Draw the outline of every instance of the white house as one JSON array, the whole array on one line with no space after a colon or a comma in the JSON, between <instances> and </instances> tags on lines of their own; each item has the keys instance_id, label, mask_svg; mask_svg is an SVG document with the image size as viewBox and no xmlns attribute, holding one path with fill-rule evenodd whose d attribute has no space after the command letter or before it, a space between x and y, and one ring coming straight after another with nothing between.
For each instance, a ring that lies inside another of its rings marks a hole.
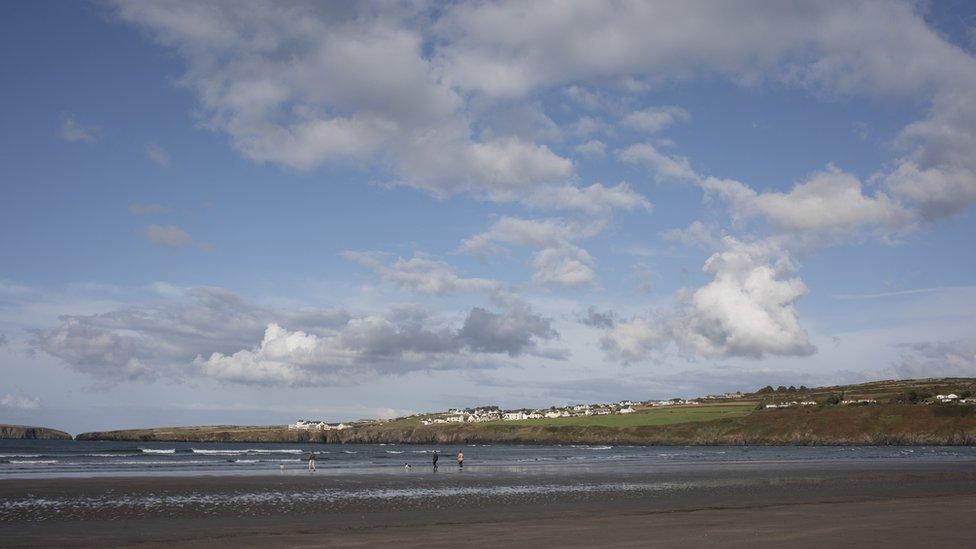
<instances>
[{"instance_id":1,"label":"white house","mask_svg":"<svg viewBox=\"0 0 976 549\"><path fill-rule=\"evenodd\" d=\"M636 411L633 407L629 406L622 408L619 411L620 414L628 414L633 413Z\"/></svg>"},{"instance_id":2,"label":"white house","mask_svg":"<svg viewBox=\"0 0 976 549\"><path fill-rule=\"evenodd\" d=\"M523 411L519 410L517 411L510 411L502 413L502 419L507 421L522 420L528 419L528 414Z\"/></svg>"}]
</instances>

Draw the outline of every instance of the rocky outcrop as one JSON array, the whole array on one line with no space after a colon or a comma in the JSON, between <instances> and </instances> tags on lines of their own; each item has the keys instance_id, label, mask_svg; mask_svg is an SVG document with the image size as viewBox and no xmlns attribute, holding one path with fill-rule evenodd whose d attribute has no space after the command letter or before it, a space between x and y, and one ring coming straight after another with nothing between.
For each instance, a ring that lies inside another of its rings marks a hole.
<instances>
[{"instance_id":1,"label":"rocky outcrop","mask_svg":"<svg viewBox=\"0 0 976 549\"><path fill-rule=\"evenodd\" d=\"M59 430L41 427L13 425L4 425L0 424L0 439L72 439L71 435L65 432Z\"/></svg>"}]
</instances>

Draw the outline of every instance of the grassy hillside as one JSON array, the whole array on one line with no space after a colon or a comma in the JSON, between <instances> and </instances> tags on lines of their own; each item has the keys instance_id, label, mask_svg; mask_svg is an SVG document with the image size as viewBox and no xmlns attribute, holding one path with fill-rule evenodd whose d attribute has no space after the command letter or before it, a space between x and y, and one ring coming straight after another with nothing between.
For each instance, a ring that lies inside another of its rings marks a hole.
<instances>
[{"instance_id":1,"label":"grassy hillside","mask_svg":"<svg viewBox=\"0 0 976 549\"><path fill-rule=\"evenodd\" d=\"M459 424L422 425L421 420L427 416L415 416L387 422L363 425L341 431L312 431L292 430L282 427L250 427L228 426L159 428L82 434L78 439L113 440L373 443L488 443L669 444L835 444L839 445L868 444L976 445L976 406L928 404L928 395L976 390L976 379L885 381L857 385L815 388L805 390L753 393L740 400L699 405L642 409L633 414ZM789 400L816 400L820 402L841 395L847 398L874 398L881 404L869 406L818 406L768 410L760 409L762 403Z\"/></svg>"},{"instance_id":2,"label":"grassy hillside","mask_svg":"<svg viewBox=\"0 0 976 549\"><path fill-rule=\"evenodd\" d=\"M752 402L743 404L705 405L649 408L630 414L618 414L598 416L583 416L560 418L547 418L505 422L501 423L519 426L549 426L553 427L570 426L597 426L617 428L673 424L708 421L726 418L741 417L749 414L753 408Z\"/></svg>"}]
</instances>

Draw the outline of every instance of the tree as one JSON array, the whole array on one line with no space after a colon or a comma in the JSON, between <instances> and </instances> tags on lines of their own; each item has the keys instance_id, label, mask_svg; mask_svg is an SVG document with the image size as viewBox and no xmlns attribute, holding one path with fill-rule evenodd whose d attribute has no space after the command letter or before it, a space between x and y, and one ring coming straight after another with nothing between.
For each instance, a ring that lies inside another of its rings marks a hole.
<instances>
[{"instance_id":1,"label":"tree","mask_svg":"<svg viewBox=\"0 0 976 549\"><path fill-rule=\"evenodd\" d=\"M768 385L757 391L757 393L762 394L767 393L771 393L775 391L772 386Z\"/></svg>"},{"instance_id":2,"label":"tree","mask_svg":"<svg viewBox=\"0 0 976 549\"><path fill-rule=\"evenodd\" d=\"M792 385L788 387L788 392L793 393L795 393L797 390L795 386Z\"/></svg>"},{"instance_id":3,"label":"tree","mask_svg":"<svg viewBox=\"0 0 976 549\"><path fill-rule=\"evenodd\" d=\"M839 404L843 399L843 394L831 394L823 401L824 405L830 406Z\"/></svg>"},{"instance_id":4,"label":"tree","mask_svg":"<svg viewBox=\"0 0 976 549\"><path fill-rule=\"evenodd\" d=\"M786 387L781 385L782 386L777 387L776 392L787 392L788 389Z\"/></svg>"}]
</instances>

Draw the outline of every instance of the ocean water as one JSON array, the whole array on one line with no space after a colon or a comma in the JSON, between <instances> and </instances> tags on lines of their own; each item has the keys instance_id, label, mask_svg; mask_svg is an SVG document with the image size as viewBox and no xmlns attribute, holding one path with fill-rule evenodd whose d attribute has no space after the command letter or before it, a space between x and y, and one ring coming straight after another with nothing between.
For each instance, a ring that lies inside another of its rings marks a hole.
<instances>
[{"instance_id":1,"label":"ocean water","mask_svg":"<svg viewBox=\"0 0 976 549\"><path fill-rule=\"evenodd\" d=\"M459 449L465 453L465 468L484 471L551 468L569 465L587 467L627 467L635 465L679 467L683 465L733 463L848 462L852 460L874 462L976 462L976 447L884 447L686 446L494 445L428 446L391 444L385 445L346 445L265 443L115 442L0 440L0 478L86 477L98 476L219 475L285 473L306 470L308 452L317 454L317 469L324 473L342 473L400 471L406 463L416 468L430 467L432 451L438 451L442 468L455 468L454 456Z\"/></svg>"}]
</instances>

